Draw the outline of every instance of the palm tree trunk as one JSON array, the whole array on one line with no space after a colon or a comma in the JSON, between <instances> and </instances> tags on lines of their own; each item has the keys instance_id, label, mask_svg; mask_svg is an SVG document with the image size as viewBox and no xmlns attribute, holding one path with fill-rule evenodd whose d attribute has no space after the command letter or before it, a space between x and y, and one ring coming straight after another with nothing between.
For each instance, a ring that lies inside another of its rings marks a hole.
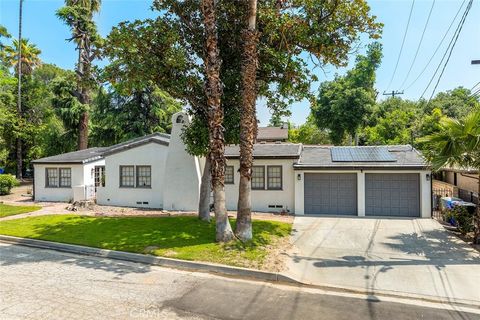
<instances>
[{"instance_id":1,"label":"palm tree trunk","mask_svg":"<svg viewBox=\"0 0 480 320\"><path fill-rule=\"evenodd\" d=\"M206 81L205 88L208 110L209 135L212 187L214 195L214 202L216 226L216 241L225 242L232 240L234 236L228 218L225 201L225 190L224 185L226 160L224 154L225 146L223 120L224 114L221 104L222 91L220 77L220 68L221 62L219 56L217 32L216 31L215 0L203 0L202 5L205 33L205 55L204 60Z\"/></svg>"},{"instance_id":2,"label":"palm tree trunk","mask_svg":"<svg viewBox=\"0 0 480 320\"><path fill-rule=\"evenodd\" d=\"M18 90L17 107L19 130L21 130L22 120L22 110L21 97L22 87L21 83L22 75L22 30L23 8L23 0L20 0L19 5L19 36L18 43L19 41L18 50L18 61L17 65L18 81ZM23 167L22 142L21 137L17 137L16 146L16 166L17 164L16 173L16 178L22 181L23 177Z\"/></svg>"},{"instance_id":3,"label":"palm tree trunk","mask_svg":"<svg viewBox=\"0 0 480 320\"><path fill-rule=\"evenodd\" d=\"M200 193L199 206L199 219L203 221L210 221L210 198L211 190L210 167L210 162L209 155L207 155L201 181Z\"/></svg>"},{"instance_id":4,"label":"palm tree trunk","mask_svg":"<svg viewBox=\"0 0 480 320\"><path fill-rule=\"evenodd\" d=\"M257 48L258 38L258 34L256 30L256 14L257 0L249 0L249 6L248 27L243 33L244 48L243 53L242 78L242 115L240 123L240 174L239 195L237 209L237 219L235 233L238 238L243 241L247 241L252 239L251 207L251 178L253 162L253 149L255 141L257 129L256 110L256 76L258 60Z\"/></svg>"}]
</instances>

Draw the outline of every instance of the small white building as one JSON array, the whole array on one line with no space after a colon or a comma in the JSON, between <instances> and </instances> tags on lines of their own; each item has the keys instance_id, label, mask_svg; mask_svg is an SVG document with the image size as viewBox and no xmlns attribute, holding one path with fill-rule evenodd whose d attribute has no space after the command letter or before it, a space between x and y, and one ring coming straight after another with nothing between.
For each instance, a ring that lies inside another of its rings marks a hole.
<instances>
[{"instance_id":1,"label":"small white building","mask_svg":"<svg viewBox=\"0 0 480 320\"><path fill-rule=\"evenodd\" d=\"M94 184L95 186L95 177L99 178L98 171L96 172L94 168L103 167L105 163L103 157L103 153L107 148L92 148L84 150L77 151L32 161L34 168L34 183L33 188L35 201L55 201L70 202L74 200L83 200L95 197Z\"/></svg>"},{"instance_id":2,"label":"small white building","mask_svg":"<svg viewBox=\"0 0 480 320\"><path fill-rule=\"evenodd\" d=\"M420 153L410 145L358 147L311 146L280 142L262 142L254 146L254 162L251 198L252 210L262 212L276 212L281 211L304 215L391 216L396 217L431 217L431 172ZM183 126L189 125L189 117L181 111L172 117L173 126L171 135L158 133L135 139L107 148L95 148L42 159L34 161L35 179L35 201L68 201L74 198L74 189L91 190L90 185L94 186L94 195L98 204L135 207L158 208L173 210L196 211L198 207L200 184L204 161L187 153L180 136ZM227 160L225 183L227 210L236 210L238 198L239 166L239 146L227 146L225 153Z\"/></svg>"}]
</instances>

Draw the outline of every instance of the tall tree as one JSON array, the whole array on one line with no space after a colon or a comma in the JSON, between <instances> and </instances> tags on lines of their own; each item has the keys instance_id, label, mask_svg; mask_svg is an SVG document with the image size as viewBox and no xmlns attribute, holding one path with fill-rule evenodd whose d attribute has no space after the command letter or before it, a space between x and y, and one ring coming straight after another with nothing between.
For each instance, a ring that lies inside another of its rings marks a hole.
<instances>
[{"instance_id":1,"label":"tall tree","mask_svg":"<svg viewBox=\"0 0 480 320\"><path fill-rule=\"evenodd\" d=\"M319 90L318 97L312 104L312 113L320 129L330 129L330 137L333 143L337 144L341 144L347 133L351 139L356 136L357 130L365 121L367 116L372 110L375 104L376 96L376 92L374 88L376 70L380 64L382 56L381 47L380 43L374 42L368 46L367 55L358 55L355 67L347 72L346 76L338 76L332 81L322 83Z\"/></svg>"},{"instance_id":2,"label":"tall tree","mask_svg":"<svg viewBox=\"0 0 480 320\"><path fill-rule=\"evenodd\" d=\"M19 34L19 40L14 39L11 46L5 46L3 55L7 66L10 66L14 68L17 78L17 117L16 121L19 128L18 133L22 132L21 128L24 123L23 119L22 96L22 85L24 81L24 76L30 76L35 68L41 64L39 56L41 52L34 44L32 44L26 39L21 38L21 25L23 0L20 3ZM16 140L16 176L19 180L23 179L23 142L21 136L19 135Z\"/></svg>"},{"instance_id":3,"label":"tall tree","mask_svg":"<svg viewBox=\"0 0 480 320\"><path fill-rule=\"evenodd\" d=\"M181 106L179 102L175 100L163 91L154 86L145 85L144 88L135 90L129 94L120 92L113 87L107 91L103 88L98 92L94 101L95 107L91 113L92 127L90 138L91 143L96 146L106 146L149 134L156 132L160 132L171 133L171 118L173 114L181 110Z\"/></svg>"},{"instance_id":4,"label":"tall tree","mask_svg":"<svg viewBox=\"0 0 480 320\"><path fill-rule=\"evenodd\" d=\"M32 74L33 70L37 67L41 65L41 60L39 56L41 54L41 50L34 44L27 39L23 38L20 42L16 39L13 39L12 44L5 46L4 51L5 61L9 67L13 67L18 79L19 73L19 69L22 76L24 75L28 76Z\"/></svg>"},{"instance_id":5,"label":"tall tree","mask_svg":"<svg viewBox=\"0 0 480 320\"><path fill-rule=\"evenodd\" d=\"M3 39L1 38L10 38L11 36L8 32L6 28L2 25L0 25L0 70L6 71L7 70L7 66L5 60L5 51L4 53L5 46L4 42L2 42Z\"/></svg>"},{"instance_id":6,"label":"tall tree","mask_svg":"<svg viewBox=\"0 0 480 320\"><path fill-rule=\"evenodd\" d=\"M266 0L258 3L257 28L260 32L258 47L257 94L264 99L272 112L284 112L292 102L311 98L310 84L317 79L312 70L310 60L319 65L344 65L348 58L348 53L362 32L373 38L379 37L381 26L370 13L365 0L345 1L313 1L309 0L291 1ZM207 120L206 99L204 87L205 71L203 66L205 29L202 21L201 0L155 0L153 6L159 13L158 18L131 22L123 22L113 29L107 39L104 52L112 63L105 68L110 80L119 83L130 78L129 83L151 81L174 97L188 105L189 112L196 118L183 136L188 149L206 153L196 155L207 156L209 140L206 128ZM241 76L243 44L241 37L248 8L247 1L216 0L218 45L221 60L220 77L223 89L221 104L224 114L224 138L227 143L238 143L239 133L241 94Z\"/></svg>"},{"instance_id":7,"label":"tall tree","mask_svg":"<svg viewBox=\"0 0 480 320\"><path fill-rule=\"evenodd\" d=\"M242 35L244 46L243 52L242 71L242 96L240 126L240 170L239 193L237 209L237 218L235 231L235 235L242 241L247 241L252 239L251 207L251 180L253 161L253 147L256 140L257 129L256 102L257 95L256 90L256 76L258 61L258 56L257 49L259 36L256 28L257 0L248 0L248 9L247 26Z\"/></svg>"},{"instance_id":8,"label":"tall tree","mask_svg":"<svg viewBox=\"0 0 480 320\"><path fill-rule=\"evenodd\" d=\"M480 197L480 109L476 108L468 114L465 118L458 120L450 118L442 118L440 125L440 131L419 140L426 144L427 148L425 154L435 171L445 167L475 168L479 171L478 183L478 194ZM477 205L476 212L473 220L474 226L474 244L480 244L480 205Z\"/></svg>"},{"instance_id":9,"label":"tall tree","mask_svg":"<svg viewBox=\"0 0 480 320\"><path fill-rule=\"evenodd\" d=\"M101 0L65 0L65 6L57 11L57 16L67 24L71 28L72 36L69 40L76 42L78 53L78 59L76 67L77 81L77 87L75 95L83 107L78 124L78 150L86 149L88 145L89 110L92 98L91 93L94 82L92 62L98 57L98 49L100 38L97 32L96 26L93 20L93 15L100 10Z\"/></svg>"},{"instance_id":10,"label":"tall tree","mask_svg":"<svg viewBox=\"0 0 480 320\"><path fill-rule=\"evenodd\" d=\"M18 53L18 63L17 67L18 81L17 109L18 122L21 127L22 121L22 105L21 101L22 77L22 30L23 8L23 0L19 0L19 20ZM23 181L23 168L22 145L22 141L21 137L17 137L16 148L16 161L17 163L16 178Z\"/></svg>"},{"instance_id":11,"label":"tall tree","mask_svg":"<svg viewBox=\"0 0 480 320\"><path fill-rule=\"evenodd\" d=\"M216 240L222 242L227 242L233 239L234 235L228 219L226 208L225 190L224 186L226 161L224 152L225 148L224 130L223 123L224 113L221 105L222 91L220 76L221 61L219 56L217 28L216 25L216 11L215 0L202 0L202 8L203 20L205 31L205 54L204 63L206 79L205 88L205 93L207 102L208 114L209 141L210 169L214 199L214 206L216 225Z\"/></svg>"}]
</instances>

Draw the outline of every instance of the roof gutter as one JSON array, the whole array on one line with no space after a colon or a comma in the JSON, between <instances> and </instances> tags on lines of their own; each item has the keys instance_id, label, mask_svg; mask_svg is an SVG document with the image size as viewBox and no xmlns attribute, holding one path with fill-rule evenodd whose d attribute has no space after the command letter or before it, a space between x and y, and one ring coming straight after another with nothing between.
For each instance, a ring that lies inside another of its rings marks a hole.
<instances>
[{"instance_id":1,"label":"roof gutter","mask_svg":"<svg viewBox=\"0 0 480 320\"><path fill-rule=\"evenodd\" d=\"M384 167L380 166L320 166L302 165L294 164L294 170L317 170L321 171L342 170L388 170L397 171L402 170L400 171L417 170L431 170L431 168L427 166L402 166L396 167L388 166Z\"/></svg>"},{"instance_id":2,"label":"roof gutter","mask_svg":"<svg viewBox=\"0 0 480 320\"><path fill-rule=\"evenodd\" d=\"M263 159L299 159L300 157L300 155L292 155L278 156L275 155L271 156L254 156L253 158L254 160ZM238 155L226 155L225 157L228 159L238 159L241 157Z\"/></svg>"}]
</instances>

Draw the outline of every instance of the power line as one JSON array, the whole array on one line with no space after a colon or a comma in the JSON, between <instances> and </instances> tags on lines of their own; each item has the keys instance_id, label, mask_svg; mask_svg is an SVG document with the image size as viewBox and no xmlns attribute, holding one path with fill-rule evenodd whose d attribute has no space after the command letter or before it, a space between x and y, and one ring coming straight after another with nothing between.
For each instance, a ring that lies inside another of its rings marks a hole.
<instances>
[{"instance_id":1,"label":"power line","mask_svg":"<svg viewBox=\"0 0 480 320\"><path fill-rule=\"evenodd\" d=\"M415 63L420 49L422 44L425 33L434 7L436 2L436 0L433 0L432 4L430 8L426 22L424 26L420 40L418 45L412 62L406 76L403 81L400 87L403 87L408 78Z\"/></svg>"},{"instance_id":2,"label":"power line","mask_svg":"<svg viewBox=\"0 0 480 320\"><path fill-rule=\"evenodd\" d=\"M443 56L438 65L427 86L423 92L420 98L421 100L433 81L439 70L450 49L450 54L452 50L453 49L452 44L457 41L454 39L458 38L459 31L462 27L467 15L468 15L468 11L470 10L471 4L473 0L469 0L469 2L462 16L449 44L446 49Z\"/></svg>"},{"instance_id":3,"label":"power line","mask_svg":"<svg viewBox=\"0 0 480 320\"><path fill-rule=\"evenodd\" d=\"M415 0L413 0L412 3L410 10L409 15L402 42L401 46L394 70L393 74L387 87L387 91L391 85L395 76L398 66L402 53L404 46L410 23L413 10L415 2Z\"/></svg>"},{"instance_id":4,"label":"power line","mask_svg":"<svg viewBox=\"0 0 480 320\"><path fill-rule=\"evenodd\" d=\"M461 5L457 11L448 28L444 34L442 38L431 57L430 58L425 66L415 79L415 80L410 83L405 89L406 90L413 86L424 73L430 64L433 60L444 41L455 21L462 9L464 4L465 4L466 0L463 0L462 4Z\"/></svg>"},{"instance_id":5,"label":"power line","mask_svg":"<svg viewBox=\"0 0 480 320\"><path fill-rule=\"evenodd\" d=\"M470 89L471 93L480 83L480 82L478 82Z\"/></svg>"},{"instance_id":6,"label":"power line","mask_svg":"<svg viewBox=\"0 0 480 320\"><path fill-rule=\"evenodd\" d=\"M466 8L466 10L462 20L461 20L458 31L455 38L450 50L450 51L440 74L433 90L429 99L429 101L431 100L436 90L450 59L453 51L458 39L466 19L471 8L474 0L470 0Z\"/></svg>"}]
</instances>

